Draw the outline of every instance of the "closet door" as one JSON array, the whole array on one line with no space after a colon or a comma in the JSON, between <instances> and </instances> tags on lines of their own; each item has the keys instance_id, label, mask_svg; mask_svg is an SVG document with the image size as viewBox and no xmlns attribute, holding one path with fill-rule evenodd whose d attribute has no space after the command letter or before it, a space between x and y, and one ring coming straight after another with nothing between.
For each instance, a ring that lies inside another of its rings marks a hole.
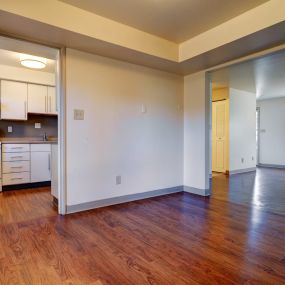
<instances>
[{"instance_id":1,"label":"closet door","mask_svg":"<svg viewBox=\"0 0 285 285\"><path fill-rule=\"evenodd\" d=\"M212 151L213 156L212 159L212 170L215 172L226 172L226 158L227 160L226 153L226 130L227 126L226 113L226 100L223 101L213 102L212 107L213 105L212 114L212 144L213 142Z\"/></svg>"}]
</instances>

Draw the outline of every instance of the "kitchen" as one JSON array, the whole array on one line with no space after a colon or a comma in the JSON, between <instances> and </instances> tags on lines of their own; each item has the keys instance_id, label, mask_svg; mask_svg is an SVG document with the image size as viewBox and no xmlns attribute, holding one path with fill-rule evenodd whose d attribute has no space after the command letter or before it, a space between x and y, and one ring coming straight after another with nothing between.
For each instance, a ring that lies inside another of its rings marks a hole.
<instances>
[{"instance_id":1,"label":"kitchen","mask_svg":"<svg viewBox=\"0 0 285 285\"><path fill-rule=\"evenodd\" d=\"M56 53L53 49L46 47L38 47L35 45L0 37L0 143L1 147L0 156L0 170L1 184L0 191L4 193L12 191L25 191L25 189L33 190L31 193L39 191L48 191L50 196L51 205L56 206L58 202L57 187L58 119L58 106L56 82L56 67L57 69Z\"/></svg>"}]
</instances>

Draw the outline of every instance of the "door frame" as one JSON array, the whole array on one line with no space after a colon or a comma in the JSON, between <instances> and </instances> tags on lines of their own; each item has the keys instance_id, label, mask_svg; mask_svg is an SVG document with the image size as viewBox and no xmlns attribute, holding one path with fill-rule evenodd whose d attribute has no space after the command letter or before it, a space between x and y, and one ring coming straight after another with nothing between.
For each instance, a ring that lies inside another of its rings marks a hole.
<instances>
[{"instance_id":1,"label":"door frame","mask_svg":"<svg viewBox=\"0 0 285 285\"><path fill-rule=\"evenodd\" d=\"M58 179L58 213L65 216L67 207L67 198L66 175L66 83L66 49L61 47L58 51L57 66L57 70L56 74L57 76L56 83L57 93L56 91L57 102L59 102L58 109L59 110L58 117Z\"/></svg>"},{"instance_id":2,"label":"door frame","mask_svg":"<svg viewBox=\"0 0 285 285\"><path fill-rule=\"evenodd\" d=\"M206 148L206 156L205 160L206 170L205 168L206 173L209 172L207 183L211 186L212 172L212 137L211 139L212 133L212 86L211 73L218 70L235 65L256 59L261 58L265 56L285 51L285 44L281 44L271 48L245 56L243 56L237 59L209 68L205 70L205 80L206 84L205 93L205 100L206 104L205 109L205 120L208 124L206 126L205 142ZM256 162L258 166L259 160L259 156ZM212 190L210 189L209 193L211 194ZM260 147L257 148L260 149Z\"/></svg>"},{"instance_id":3,"label":"door frame","mask_svg":"<svg viewBox=\"0 0 285 285\"><path fill-rule=\"evenodd\" d=\"M259 165L260 159L260 107L256 107L256 113L257 117L256 126L256 131L257 135L256 133L257 142L255 143L257 143L256 147L257 145L256 154L256 165Z\"/></svg>"},{"instance_id":4,"label":"door frame","mask_svg":"<svg viewBox=\"0 0 285 285\"><path fill-rule=\"evenodd\" d=\"M66 173L66 83L65 85L66 71L65 67L66 65L66 49L62 47L50 45L42 42L34 41L24 38L13 36L7 35L2 32L1 31L0 36L9 39L25 42L37 45L43 46L57 50L56 65L56 93L58 112L58 162L57 160L58 167L58 214L62 215L66 215L67 201Z\"/></svg>"}]
</instances>

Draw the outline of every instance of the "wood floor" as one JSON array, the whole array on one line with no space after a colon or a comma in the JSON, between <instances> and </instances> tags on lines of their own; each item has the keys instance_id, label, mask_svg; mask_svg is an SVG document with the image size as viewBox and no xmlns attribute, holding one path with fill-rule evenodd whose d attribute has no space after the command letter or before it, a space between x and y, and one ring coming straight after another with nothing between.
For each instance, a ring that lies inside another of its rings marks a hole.
<instances>
[{"instance_id":1,"label":"wood floor","mask_svg":"<svg viewBox=\"0 0 285 285\"><path fill-rule=\"evenodd\" d=\"M149 284L176 285L189 284L261 285L265 284L280 285L285 284L285 216L267 212L255 207L238 204L214 197L210 199L182 193L149 199L60 217L53 210L48 210L44 204L49 202L47 189L38 192L38 199L30 199L16 204L22 209L26 220L11 214L6 216L1 209L0 244L0 284L36 284L103 285L107 284L122 285L133 284L137 285ZM29 203L40 205L37 214L27 219ZM19 191L12 194L16 201ZM0 194L1 206L3 206L3 194ZM17 200L27 196L21 193ZM7 205L5 211L9 211Z\"/></svg>"},{"instance_id":2,"label":"wood floor","mask_svg":"<svg viewBox=\"0 0 285 285\"><path fill-rule=\"evenodd\" d=\"M228 176L219 174L214 176L212 180L212 197L221 200L249 206L253 206L258 209L273 213L281 214L285 215L285 169L258 167L256 172L252 172Z\"/></svg>"},{"instance_id":3,"label":"wood floor","mask_svg":"<svg viewBox=\"0 0 285 285\"><path fill-rule=\"evenodd\" d=\"M42 217L54 216L57 215L57 210L53 207L53 203L50 187L41 187L41 188L21 190L10 191L0 192L0 225L5 224L24 221Z\"/></svg>"}]
</instances>

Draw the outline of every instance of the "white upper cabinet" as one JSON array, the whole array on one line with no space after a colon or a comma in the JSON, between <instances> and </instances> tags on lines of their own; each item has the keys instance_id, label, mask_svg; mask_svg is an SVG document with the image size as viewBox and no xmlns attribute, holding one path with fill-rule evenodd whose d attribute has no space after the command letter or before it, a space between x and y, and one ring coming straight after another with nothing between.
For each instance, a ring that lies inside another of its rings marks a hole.
<instances>
[{"instance_id":1,"label":"white upper cabinet","mask_svg":"<svg viewBox=\"0 0 285 285\"><path fill-rule=\"evenodd\" d=\"M32 84L28 84L28 112L30 113L47 114L57 114L56 105L56 96L55 87L40 85Z\"/></svg>"},{"instance_id":2,"label":"white upper cabinet","mask_svg":"<svg viewBox=\"0 0 285 285\"><path fill-rule=\"evenodd\" d=\"M28 112L31 113L37 113L44 114L47 112L47 108L48 88L47 86L32 84L28 84Z\"/></svg>"},{"instance_id":3,"label":"white upper cabinet","mask_svg":"<svg viewBox=\"0 0 285 285\"><path fill-rule=\"evenodd\" d=\"M48 113L53 114L57 114L57 104L56 95L56 91L55 87L48 87Z\"/></svg>"},{"instance_id":4,"label":"white upper cabinet","mask_svg":"<svg viewBox=\"0 0 285 285\"><path fill-rule=\"evenodd\" d=\"M27 101L28 97L27 92L27 83L23 83L11 81L1 80L1 119L20 120L27 120Z\"/></svg>"}]
</instances>

